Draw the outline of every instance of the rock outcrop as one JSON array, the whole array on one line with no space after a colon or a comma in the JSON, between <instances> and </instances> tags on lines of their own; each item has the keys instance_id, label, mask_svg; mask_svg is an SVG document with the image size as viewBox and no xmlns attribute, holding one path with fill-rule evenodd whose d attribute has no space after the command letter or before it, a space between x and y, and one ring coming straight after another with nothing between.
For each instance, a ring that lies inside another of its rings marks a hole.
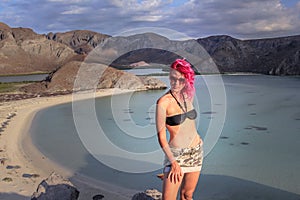
<instances>
[{"instance_id":1,"label":"rock outcrop","mask_svg":"<svg viewBox=\"0 0 300 200\"><path fill-rule=\"evenodd\" d=\"M69 180L54 172L50 175L50 176L41 182L38 186L35 192L31 195L31 200L75 200L79 199L80 192ZM141 192L137 193L132 196L131 200L161 200L162 198L162 193L156 189L148 189L143 192ZM92 197L93 200L97 200L106 199L103 194L97 194ZM81 198L85 198L87 197L83 197Z\"/></svg>"},{"instance_id":2,"label":"rock outcrop","mask_svg":"<svg viewBox=\"0 0 300 200\"><path fill-rule=\"evenodd\" d=\"M132 198L132 200L161 200L162 198L162 193L155 189L148 189L143 192L142 192L135 194Z\"/></svg>"},{"instance_id":3,"label":"rock outcrop","mask_svg":"<svg viewBox=\"0 0 300 200\"><path fill-rule=\"evenodd\" d=\"M52 173L48 178L42 181L39 185L37 189L34 193L31 198L31 200L77 200L79 196L79 192L70 181L55 173Z\"/></svg>"},{"instance_id":4,"label":"rock outcrop","mask_svg":"<svg viewBox=\"0 0 300 200\"><path fill-rule=\"evenodd\" d=\"M60 93L70 93L75 91L86 90L116 88L134 90L161 89L163 89L167 87L165 83L159 80L152 77L143 76L139 77L133 74L129 73L109 67L104 65L93 63L85 63L77 61L73 61L66 64L53 73L51 73L45 81L34 83L23 87L21 90L26 93L53 93L51 94Z\"/></svg>"}]
</instances>

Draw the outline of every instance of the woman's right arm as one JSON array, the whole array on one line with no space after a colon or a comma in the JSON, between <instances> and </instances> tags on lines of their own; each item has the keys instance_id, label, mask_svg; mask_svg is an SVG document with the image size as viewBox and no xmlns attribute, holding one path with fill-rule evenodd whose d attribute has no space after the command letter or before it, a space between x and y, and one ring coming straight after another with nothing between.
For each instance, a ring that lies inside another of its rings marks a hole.
<instances>
[{"instance_id":1,"label":"woman's right arm","mask_svg":"<svg viewBox=\"0 0 300 200\"><path fill-rule=\"evenodd\" d=\"M161 99L157 101L156 110L156 125L159 143L166 156L170 162L172 167L170 172L168 176L171 180L171 182L177 182L183 174L181 169L173 155L172 151L171 150L167 139L166 128L166 110L168 105L166 101L165 101Z\"/></svg>"},{"instance_id":2,"label":"woman's right arm","mask_svg":"<svg viewBox=\"0 0 300 200\"><path fill-rule=\"evenodd\" d=\"M174 161L175 159L169 147L166 130L166 114L167 104L161 99L157 101L156 110L156 127L158 136L158 140L160 145L170 162Z\"/></svg>"}]
</instances>

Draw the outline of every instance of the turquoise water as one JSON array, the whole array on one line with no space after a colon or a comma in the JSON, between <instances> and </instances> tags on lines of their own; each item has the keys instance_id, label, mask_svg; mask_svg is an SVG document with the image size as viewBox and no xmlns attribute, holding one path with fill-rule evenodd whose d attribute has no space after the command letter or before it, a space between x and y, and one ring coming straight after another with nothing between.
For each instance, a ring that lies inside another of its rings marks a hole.
<instances>
[{"instance_id":1,"label":"turquoise water","mask_svg":"<svg viewBox=\"0 0 300 200\"><path fill-rule=\"evenodd\" d=\"M198 76L196 83L196 93L195 106L199 114L197 121L198 130L205 143L205 156L202 174L193 199L265 199L300 199L300 174L298 170L300 163L300 92L300 77L277 77L258 75L236 75L234 76L222 76L225 91L222 95L222 85L215 76ZM161 188L161 181L156 178L156 174L161 172L160 160L162 155L157 142L154 119L155 115L155 102L165 91L145 91L105 97L94 100L80 101L77 105L78 109L70 103L52 107L37 113L35 117L30 131L35 144L46 156L79 174L85 175L94 179L131 189L143 190L147 188ZM94 116L84 105L91 105L95 110ZM84 122L80 127L79 122L73 119L79 119ZM93 125L92 121L97 121L97 128ZM118 150L123 150L122 154L118 154ZM162 79L167 82L167 78ZM129 171L134 168L134 172Z\"/></svg>"}]
</instances>

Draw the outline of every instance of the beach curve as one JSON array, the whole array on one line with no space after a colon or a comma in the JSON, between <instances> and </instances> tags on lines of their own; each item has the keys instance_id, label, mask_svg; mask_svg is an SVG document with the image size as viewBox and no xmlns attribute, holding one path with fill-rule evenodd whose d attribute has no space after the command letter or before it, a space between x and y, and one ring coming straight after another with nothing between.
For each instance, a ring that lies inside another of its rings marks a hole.
<instances>
[{"instance_id":1,"label":"beach curve","mask_svg":"<svg viewBox=\"0 0 300 200\"><path fill-rule=\"evenodd\" d=\"M48 177L53 171L67 178L72 178L71 182L75 185L80 192L79 199L92 199L92 195L101 194L110 199L129 199L132 194L128 193L124 194L119 190L113 191L105 187L93 187L90 181L85 179L84 177L79 178L75 178L73 172L50 160L41 153L33 144L29 132L32 120L37 112L43 109L60 104L72 102L72 94L63 95L46 97L40 97L28 99L5 102L0 103L0 118L5 125L1 130L2 130L0 137L0 158L1 162L0 167L0 199L17 199L15 200L27 199L31 196L38 186L40 182ZM115 89L104 89L97 91L94 95L95 98L121 93L132 92L132 90L123 90L113 88ZM81 98L85 98L83 94Z\"/></svg>"}]
</instances>

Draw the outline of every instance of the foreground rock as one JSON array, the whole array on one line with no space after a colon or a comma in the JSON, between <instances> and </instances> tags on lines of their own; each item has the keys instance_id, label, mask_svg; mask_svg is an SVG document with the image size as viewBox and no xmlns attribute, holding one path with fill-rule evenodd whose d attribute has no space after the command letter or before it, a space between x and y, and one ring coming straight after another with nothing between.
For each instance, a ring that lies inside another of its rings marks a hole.
<instances>
[{"instance_id":1,"label":"foreground rock","mask_svg":"<svg viewBox=\"0 0 300 200\"><path fill-rule=\"evenodd\" d=\"M31 200L77 200L79 196L79 192L74 186L71 182L65 179L59 175L55 173L52 173L47 179L42 181L39 185L36 192L32 195Z\"/></svg>"},{"instance_id":2,"label":"foreground rock","mask_svg":"<svg viewBox=\"0 0 300 200\"><path fill-rule=\"evenodd\" d=\"M48 178L42 181L39 185L37 189L34 193L31 198L31 200L78 200L79 198L79 193L80 193L72 183L68 180L67 180L60 175L53 172ZM132 196L131 200L162 200L162 193L155 189L148 189L143 192L140 192ZM97 194L92 197L93 200L97 200L106 199L103 194ZM90 198L84 197L84 199L88 199Z\"/></svg>"},{"instance_id":3,"label":"foreground rock","mask_svg":"<svg viewBox=\"0 0 300 200\"><path fill-rule=\"evenodd\" d=\"M132 200L161 200L162 198L162 193L155 189L148 189L143 192L135 194L132 198Z\"/></svg>"}]
</instances>

